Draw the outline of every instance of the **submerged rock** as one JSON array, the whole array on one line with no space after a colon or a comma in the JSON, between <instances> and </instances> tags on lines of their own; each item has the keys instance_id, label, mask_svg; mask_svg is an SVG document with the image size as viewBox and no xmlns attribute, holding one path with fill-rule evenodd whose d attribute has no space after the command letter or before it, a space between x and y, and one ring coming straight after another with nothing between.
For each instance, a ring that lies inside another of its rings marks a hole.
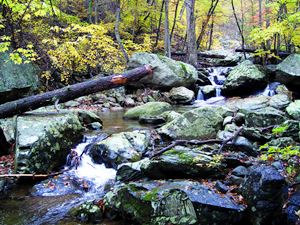
<instances>
[{"instance_id":1,"label":"submerged rock","mask_svg":"<svg viewBox=\"0 0 300 225\"><path fill-rule=\"evenodd\" d=\"M258 225L281 224L282 214L282 208L287 196L287 185L285 179L274 167L270 166L262 165L254 166L249 168L249 173L241 186L241 192L245 199L247 203L249 208L249 212L252 224Z\"/></svg>"},{"instance_id":2,"label":"submerged rock","mask_svg":"<svg viewBox=\"0 0 300 225\"><path fill-rule=\"evenodd\" d=\"M241 96L251 94L255 91L264 88L267 83L267 75L261 71L260 72L259 68L250 61L249 62L248 60L243 62L234 68L229 74L223 86L222 90L222 94L226 96Z\"/></svg>"},{"instance_id":3,"label":"submerged rock","mask_svg":"<svg viewBox=\"0 0 300 225\"><path fill-rule=\"evenodd\" d=\"M100 207L96 204L93 202L85 202L79 206L70 210L69 214L82 222L96 223L100 223L103 219L102 211Z\"/></svg>"},{"instance_id":4,"label":"submerged rock","mask_svg":"<svg viewBox=\"0 0 300 225\"><path fill-rule=\"evenodd\" d=\"M183 180L173 180L165 181L162 180L158 181L151 181L131 182L127 184L122 184L114 188L114 190L106 194L105 200L106 207L115 210L122 215L133 220L139 224L163 225L167 224L182 225L196 224L219 225L239 224L245 207L233 201L229 195L221 195L198 182Z\"/></svg>"},{"instance_id":5,"label":"submerged rock","mask_svg":"<svg viewBox=\"0 0 300 225\"><path fill-rule=\"evenodd\" d=\"M293 54L289 56L284 60L284 61L277 65L276 74L276 80L278 80L280 82L297 91L300 84L300 54Z\"/></svg>"},{"instance_id":6,"label":"submerged rock","mask_svg":"<svg viewBox=\"0 0 300 225\"><path fill-rule=\"evenodd\" d=\"M158 129L158 133L170 137L174 139L181 138L187 138L191 139L193 138L204 139L215 138L217 133L222 127L223 121L226 116L234 115L232 111L225 107L220 107L208 106L194 109L184 113L181 115L177 115L175 119L169 122L160 128Z\"/></svg>"},{"instance_id":7,"label":"submerged rock","mask_svg":"<svg viewBox=\"0 0 300 225\"><path fill-rule=\"evenodd\" d=\"M195 94L194 92L184 87L175 87L177 88L172 88L170 92L169 91L169 96L171 100L177 103L182 104L187 104L192 102L194 98Z\"/></svg>"},{"instance_id":8,"label":"submerged rock","mask_svg":"<svg viewBox=\"0 0 300 225\"><path fill-rule=\"evenodd\" d=\"M155 116L159 115L164 112L172 109L172 107L169 103L163 102L148 102L146 104L129 109L124 115L124 118L129 119L139 119L142 115L143 117L148 116Z\"/></svg>"},{"instance_id":9,"label":"submerged rock","mask_svg":"<svg viewBox=\"0 0 300 225\"><path fill-rule=\"evenodd\" d=\"M124 163L131 162L139 161L144 153L147 151L148 146L150 143L150 139L151 135L149 130L140 130L142 131L124 132L113 134L104 140L94 144L91 149L89 153L95 162L100 164L103 163L110 168L117 168L117 165Z\"/></svg>"},{"instance_id":10,"label":"submerged rock","mask_svg":"<svg viewBox=\"0 0 300 225\"><path fill-rule=\"evenodd\" d=\"M39 70L37 66L32 63L26 63L16 64L10 59L8 51L0 54L0 104L5 102L14 100L22 97L28 94L37 89L38 85L38 76Z\"/></svg>"},{"instance_id":11,"label":"submerged rock","mask_svg":"<svg viewBox=\"0 0 300 225\"><path fill-rule=\"evenodd\" d=\"M149 86L152 88L167 89L171 89L172 87L176 87L183 86L188 87L196 83L198 76L197 70L191 65L182 62L176 61L167 57L159 55L147 53L141 53L137 53L133 54L129 61L128 65L129 69L134 68L145 65L151 65L154 69L152 76L148 76L140 80L133 85L140 87L143 86Z\"/></svg>"}]
</instances>

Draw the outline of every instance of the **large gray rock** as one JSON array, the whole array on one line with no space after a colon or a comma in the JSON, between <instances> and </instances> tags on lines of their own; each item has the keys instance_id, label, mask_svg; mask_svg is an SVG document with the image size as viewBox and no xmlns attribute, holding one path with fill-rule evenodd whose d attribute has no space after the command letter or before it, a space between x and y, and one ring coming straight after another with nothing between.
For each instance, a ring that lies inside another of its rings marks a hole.
<instances>
[{"instance_id":1,"label":"large gray rock","mask_svg":"<svg viewBox=\"0 0 300 225\"><path fill-rule=\"evenodd\" d=\"M208 106L194 109L177 116L176 118L158 129L158 132L163 135L165 135L174 139L181 138L186 138L191 139L195 138L200 139L204 139L215 138L217 133L222 127L223 121L226 116L234 115L232 111L225 107L220 107Z\"/></svg>"},{"instance_id":2,"label":"large gray rock","mask_svg":"<svg viewBox=\"0 0 300 225\"><path fill-rule=\"evenodd\" d=\"M216 225L221 225L238 224L242 217L245 207L233 201L230 195L222 195L217 193L213 190L197 182L182 180L172 180L166 181L160 180L158 181L149 181L131 182L127 184L123 184L115 187L114 190L106 194L104 200L106 205L106 209L111 209L118 212L120 215L129 217L139 224L148 225L164 225L168 224L181 225L199 224Z\"/></svg>"},{"instance_id":3,"label":"large gray rock","mask_svg":"<svg viewBox=\"0 0 300 225\"><path fill-rule=\"evenodd\" d=\"M108 167L118 168L116 167L123 163L139 161L141 158L143 153L147 151L148 146L150 143L150 139L151 135L149 130L139 130L141 131L124 132L113 134L104 140L94 144L90 151L91 156L95 162L100 164L103 163Z\"/></svg>"},{"instance_id":4,"label":"large gray rock","mask_svg":"<svg viewBox=\"0 0 300 225\"><path fill-rule=\"evenodd\" d=\"M38 85L38 77L37 75L39 71L38 67L32 63L23 64L16 64L12 61L11 61L9 57L9 53L5 52L6 53L0 53L0 103L2 103L20 98L36 89Z\"/></svg>"},{"instance_id":5,"label":"large gray rock","mask_svg":"<svg viewBox=\"0 0 300 225\"><path fill-rule=\"evenodd\" d=\"M185 63L173 60L167 57L154 54L146 53L135 53L130 59L128 65L130 69L133 68L148 64L154 68L153 76L148 76L140 80L133 85L138 86L148 86L152 88L169 89L176 87L183 86L187 87L195 84L198 76L197 71L193 66Z\"/></svg>"},{"instance_id":6,"label":"large gray rock","mask_svg":"<svg viewBox=\"0 0 300 225\"><path fill-rule=\"evenodd\" d=\"M280 220L282 213L282 208L286 198L287 198L287 185L285 179L274 167L270 166L262 165L253 166L249 169L249 173L244 182L241 186L241 192L245 199L250 211L251 220L251 224L260 225L270 225L268 224L278 225L282 224Z\"/></svg>"},{"instance_id":7,"label":"large gray rock","mask_svg":"<svg viewBox=\"0 0 300 225\"><path fill-rule=\"evenodd\" d=\"M268 79L266 74L262 72L259 68L250 61L246 60L231 70L226 80L222 89L222 94L226 96L241 96L251 94L257 90L259 90L265 87L267 83Z\"/></svg>"},{"instance_id":8,"label":"large gray rock","mask_svg":"<svg viewBox=\"0 0 300 225\"><path fill-rule=\"evenodd\" d=\"M172 107L169 103L163 102L149 102L140 106L137 106L128 110L124 115L124 118L129 119L138 119L142 116L146 117L149 116L155 116L159 115L164 112L172 109Z\"/></svg>"},{"instance_id":9,"label":"large gray rock","mask_svg":"<svg viewBox=\"0 0 300 225\"><path fill-rule=\"evenodd\" d=\"M222 156L208 152L202 151L200 149L196 148L193 149L181 146L177 146L155 158L151 160L145 161L142 163L140 167L143 174L153 179L159 179L170 178L183 177L188 178L195 177L199 178L216 177L224 175L223 173L225 166ZM219 149L218 145L215 150Z\"/></svg>"},{"instance_id":10,"label":"large gray rock","mask_svg":"<svg viewBox=\"0 0 300 225\"><path fill-rule=\"evenodd\" d=\"M300 84L300 54L293 54L289 56L284 60L284 61L277 65L276 75L276 79L280 82L287 85L290 88L294 88L297 92Z\"/></svg>"},{"instance_id":11,"label":"large gray rock","mask_svg":"<svg viewBox=\"0 0 300 225\"><path fill-rule=\"evenodd\" d=\"M176 103L183 104L191 103L194 98L195 94L194 92L184 87L175 87L177 88L172 88L169 94L170 99Z\"/></svg>"},{"instance_id":12,"label":"large gray rock","mask_svg":"<svg viewBox=\"0 0 300 225\"><path fill-rule=\"evenodd\" d=\"M83 127L80 122L78 115L74 113L66 113L68 114L36 115L26 115L17 117L16 122L16 150L15 159L16 171L22 173L30 172L31 173L47 173L58 167L62 166L70 149L74 144L79 142L82 136Z\"/></svg>"},{"instance_id":13,"label":"large gray rock","mask_svg":"<svg viewBox=\"0 0 300 225\"><path fill-rule=\"evenodd\" d=\"M290 103L286 109L286 110L289 115L290 116L294 119L299 120L300 118L300 100L295 100L294 102Z\"/></svg>"}]
</instances>

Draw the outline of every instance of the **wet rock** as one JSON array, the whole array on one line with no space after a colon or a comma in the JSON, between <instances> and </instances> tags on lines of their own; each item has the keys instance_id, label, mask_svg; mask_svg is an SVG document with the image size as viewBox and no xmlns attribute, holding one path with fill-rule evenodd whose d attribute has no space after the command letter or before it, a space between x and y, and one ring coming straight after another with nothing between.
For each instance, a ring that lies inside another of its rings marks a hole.
<instances>
[{"instance_id":1,"label":"wet rock","mask_svg":"<svg viewBox=\"0 0 300 225\"><path fill-rule=\"evenodd\" d=\"M47 173L63 165L70 148L81 139L83 130L82 125L77 114L68 112L70 113L56 114L48 114L26 115L17 117L16 124L17 138L16 136L15 159L16 171L20 173Z\"/></svg>"},{"instance_id":2,"label":"wet rock","mask_svg":"<svg viewBox=\"0 0 300 225\"><path fill-rule=\"evenodd\" d=\"M241 192L245 199L248 205L249 209L250 219L253 224L261 225L278 224L282 224L280 220L282 217L282 207L284 203L287 196L287 185L285 179L273 166L260 165L249 167L249 173L241 187Z\"/></svg>"},{"instance_id":3,"label":"wet rock","mask_svg":"<svg viewBox=\"0 0 300 225\"><path fill-rule=\"evenodd\" d=\"M208 85L201 87L201 89L205 97L205 99L212 98L210 97L215 97L216 95L216 90L214 86L212 85Z\"/></svg>"},{"instance_id":4,"label":"wet rock","mask_svg":"<svg viewBox=\"0 0 300 225\"><path fill-rule=\"evenodd\" d=\"M287 217L287 224L290 225L296 225L300 223L299 211L300 209L300 191L296 191L298 192L293 193L289 199L287 205L287 206L285 209L285 213Z\"/></svg>"},{"instance_id":5,"label":"wet rock","mask_svg":"<svg viewBox=\"0 0 300 225\"><path fill-rule=\"evenodd\" d=\"M10 59L9 54L11 52L2 52L0 55L0 104L6 102L21 98L28 94L32 93L32 91L36 90L38 86L38 76L39 71L38 67L32 63L26 63L16 64Z\"/></svg>"},{"instance_id":6,"label":"wet rock","mask_svg":"<svg viewBox=\"0 0 300 225\"><path fill-rule=\"evenodd\" d=\"M294 102L290 103L286 109L286 110L289 115L290 116L294 119L296 120L300 120L300 100L295 100Z\"/></svg>"},{"instance_id":7,"label":"wet rock","mask_svg":"<svg viewBox=\"0 0 300 225\"><path fill-rule=\"evenodd\" d=\"M105 199L106 208L114 209L122 215L130 218L139 224L147 224L160 225L171 224L178 225L201 224L214 225L239 224L245 207L236 203L227 195L223 196L217 193L205 186L197 182L182 180L175 180L165 181L161 180L159 181L150 181L132 182L115 187L114 190L106 194Z\"/></svg>"},{"instance_id":8,"label":"wet rock","mask_svg":"<svg viewBox=\"0 0 300 225\"><path fill-rule=\"evenodd\" d=\"M249 62L248 60L243 62L234 68L229 74L223 86L222 90L222 94L226 96L241 96L253 93L255 90L259 90L263 88L267 83L267 76L265 73L261 72L259 68L250 61Z\"/></svg>"},{"instance_id":9,"label":"wet rock","mask_svg":"<svg viewBox=\"0 0 300 225\"><path fill-rule=\"evenodd\" d=\"M194 92L184 87L175 87L177 88L172 88L169 93L169 98L174 102L181 104L187 104L192 102L194 98L195 94Z\"/></svg>"},{"instance_id":10,"label":"wet rock","mask_svg":"<svg viewBox=\"0 0 300 225\"><path fill-rule=\"evenodd\" d=\"M102 121L100 117L95 113L91 111L85 110L78 110L78 111L76 110L77 113L81 122L84 124L90 124L94 122L98 122L98 123L102 124Z\"/></svg>"},{"instance_id":11,"label":"wet rock","mask_svg":"<svg viewBox=\"0 0 300 225\"><path fill-rule=\"evenodd\" d=\"M141 171L148 177L155 179L171 178L186 177L184 178L191 177L206 178L211 176L214 177L219 177L224 176L223 170L225 167L222 156L208 152L201 151L197 148L190 149L186 147L181 146L177 146L172 149L155 158L145 162L141 166Z\"/></svg>"},{"instance_id":12,"label":"wet rock","mask_svg":"<svg viewBox=\"0 0 300 225\"><path fill-rule=\"evenodd\" d=\"M248 175L249 172L247 168L243 166L240 166L236 167L236 168L232 170L232 174L239 177L243 177L243 178Z\"/></svg>"},{"instance_id":13,"label":"wet rock","mask_svg":"<svg viewBox=\"0 0 300 225\"><path fill-rule=\"evenodd\" d=\"M146 177L142 171L141 172L141 167L144 163L145 164L149 163L149 159L147 158L144 159L133 163L124 163L118 166L116 177L116 180L126 182L139 180Z\"/></svg>"},{"instance_id":14,"label":"wet rock","mask_svg":"<svg viewBox=\"0 0 300 225\"><path fill-rule=\"evenodd\" d=\"M64 175L59 175L52 178L47 179L33 186L32 190L31 191L31 195L36 196L41 196L45 197L54 196L61 196L73 194L81 194L88 190L90 185L91 186L93 185L88 181L82 179L76 178L73 175L69 174L62 174Z\"/></svg>"},{"instance_id":15,"label":"wet rock","mask_svg":"<svg viewBox=\"0 0 300 225\"><path fill-rule=\"evenodd\" d=\"M148 64L155 68L152 76L148 76L140 80L133 85L136 86L148 86L152 88L165 89L171 89L172 87L176 87L183 86L188 87L196 83L198 76L197 70L191 65L181 62L173 60L167 57L154 54L146 53L134 53L130 59L128 65L129 69L134 68Z\"/></svg>"},{"instance_id":16,"label":"wet rock","mask_svg":"<svg viewBox=\"0 0 300 225\"><path fill-rule=\"evenodd\" d=\"M135 108L130 109L124 114L124 118L129 119L139 119L140 116L154 116L159 115L164 112L172 109L172 107L169 103L163 102L149 102L143 105L134 107Z\"/></svg>"},{"instance_id":17,"label":"wet rock","mask_svg":"<svg viewBox=\"0 0 300 225\"><path fill-rule=\"evenodd\" d=\"M95 162L100 164L103 163L110 168L117 168L117 165L124 163L131 162L139 161L144 153L147 151L148 146L150 143L150 137L151 135L149 130L139 130L141 131L125 132L113 134L106 139L95 144L92 148L89 153Z\"/></svg>"},{"instance_id":18,"label":"wet rock","mask_svg":"<svg viewBox=\"0 0 300 225\"><path fill-rule=\"evenodd\" d=\"M151 124L155 125L162 124L166 122L165 118L161 116L142 116L139 118L139 122L142 124Z\"/></svg>"},{"instance_id":19,"label":"wet rock","mask_svg":"<svg viewBox=\"0 0 300 225\"><path fill-rule=\"evenodd\" d=\"M103 216L102 211L98 205L97 205L93 202L86 202L81 205L77 207L70 210L69 214L82 222L96 223L100 223L103 219Z\"/></svg>"},{"instance_id":20,"label":"wet rock","mask_svg":"<svg viewBox=\"0 0 300 225\"><path fill-rule=\"evenodd\" d=\"M229 189L226 185L219 181L217 181L215 185L215 188L222 193L224 193L224 194L228 192L229 190Z\"/></svg>"},{"instance_id":21,"label":"wet rock","mask_svg":"<svg viewBox=\"0 0 300 225\"><path fill-rule=\"evenodd\" d=\"M169 122L178 118L181 117L181 114L177 112L173 111L167 111L161 114L161 116L167 121L165 122Z\"/></svg>"},{"instance_id":22,"label":"wet rock","mask_svg":"<svg viewBox=\"0 0 300 225\"><path fill-rule=\"evenodd\" d=\"M197 108L184 113L168 123L158 129L158 133L165 135L174 139L181 138L188 138L192 139L193 138L204 139L215 138L217 133L222 127L223 121L226 116L234 115L228 108L222 107L207 106L205 107Z\"/></svg>"},{"instance_id":23,"label":"wet rock","mask_svg":"<svg viewBox=\"0 0 300 225\"><path fill-rule=\"evenodd\" d=\"M101 130L102 128L102 124L98 122L94 122L90 124L89 125L88 127L93 130Z\"/></svg>"},{"instance_id":24,"label":"wet rock","mask_svg":"<svg viewBox=\"0 0 300 225\"><path fill-rule=\"evenodd\" d=\"M277 65L276 76L276 80L284 84L293 89L298 90L298 88L300 84L300 54L291 54L291 55L287 57L284 61Z\"/></svg>"}]
</instances>

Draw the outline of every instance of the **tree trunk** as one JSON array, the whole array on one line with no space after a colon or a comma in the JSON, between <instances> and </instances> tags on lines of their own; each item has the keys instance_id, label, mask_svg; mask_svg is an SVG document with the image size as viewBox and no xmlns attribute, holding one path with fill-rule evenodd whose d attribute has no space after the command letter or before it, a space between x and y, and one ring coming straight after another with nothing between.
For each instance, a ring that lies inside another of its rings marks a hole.
<instances>
[{"instance_id":1,"label":"tree trunk","mask_svg":"<svg viewBox=\"0 0 300 225\"><path fill-rule=\"evenodd\" d=\"M118 0L116 1L117 5L116 13L115 30L115 34L116 40L123 55L126 61L126 64L129 60L129 58L127 53L125 49L121 39L120 36L119 31L120 15L120 0Z\"/></svg>"},{"instance_id":2,"label":"tree trunk","mask_svg":"<svg viewBox=\"0 0 300 225\"><path fill-rule=\"evenodd\" d=\"M5 103L0 106L0 118L8 117L25 112L29 110L33 110L38 108L44 106L52 104L57 101L62 103L76 98L82 96L105 90L121 86L131 82L136 81L142 78L146 75L152 73L152 69L150 65L147 65L128 71L123 74L107 76L108 77L102 77L94 80L90 80L72 85L59 89L33 96L26 97L15 101Z\"/></svg>"},{"instance_id":3,"label":"tree trunk","mask_svg":"<svg viewBox=\"0 0 300 225\"><path fill-rule=\"evenodd\" d=\"M163 10L164 8L165 0L163 0L162 3L161 7L159 20L158 22L158 26L156 32L156 40L154 46L155 47L157 47L159 39L160 29L162 21Z\"/></svg>"},{"instance_id":4,"label":"tree trunk","mask_svg":"<svg viewBox=\"0 0 300 225\"><path fill-rule=\"evenodd\" d=\"M195 25L195 19L194 12L195 4L195 0L186 0L185 2L186 6L187 26L187 62L197 67L197 51L196 44Z\"/></svg>"},{"instance_id":5,"label":"tree trunk","mask_svg":"<svg viewBox=\"0 0 300 225\"><path fill-rule=\"evenodd\" d=\"M172 41L172 39L176 24L177 20L177 16L178 8L180 0L177 0L175 7L174 18L172 27L170 35L170 44Z\"/></svg>"},{"instance_id":6,"label":"tree trunk","mask_svg":"<svg viewBox=\"0 0 300 225\"><path fill-rule=\"evenodd\" d=\"M167 57L171 57L171 46L170 39L169 22L169 0L165 0L165 54Z\"/></svg>"},{"instance_id":7,"label":"tree trunk","mask_svg":"<svg viewBox=\"0 0 300 225\"><path fill-rule=\"evenodd\" d=\"M258 0L259 6L259 25L262 29L262 0Z\"/></svg>"},{"instance_id":8,"label":"tree trunk","mask_svg":"<svg viewBox=\"0 0 300 225\"><path fill-rule=\"evenodd\" d=\"M209 41L208 50L212 50L211 49L213 42L213 37L214 23L214 16L213 14L212 19L210 30L210 34Z\"/></svg>"},{"instance_id":9,"label":"tree trunk","mask_svg":"<svg viewBox=\"0 0 300 225\"><path fill-rule=\"evenodd\" d=\"M243 30L242 30L240 25L238 19L235 8L233 0L231 0L231 4L235 20L240 34L242 41L242 48L244 57L246 60L245 45L245 40L243 32Z\"/></svg>"}]
</instances>

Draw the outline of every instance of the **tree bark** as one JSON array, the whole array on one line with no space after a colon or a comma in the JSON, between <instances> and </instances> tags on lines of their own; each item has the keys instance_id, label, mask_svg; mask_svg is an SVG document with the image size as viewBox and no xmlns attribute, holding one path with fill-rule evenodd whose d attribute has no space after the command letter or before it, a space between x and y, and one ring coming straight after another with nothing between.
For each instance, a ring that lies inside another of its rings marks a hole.
<instances>
[{"instance_id":1,"label":"tree bark","mask_svg":"<svg viewBox=\"0 0 300 225\"><path fill-rule=\"evenodd\" d=\"M82 96L105 90L121 86L134 81L138 80L142 78L146 75L152 73L152 68L148 65L143 66L126 72L122 74L113 75L83 82L68 86L63 88L48 92L33 96L26 97L15 101L5 103L0 106L0 118L9 117L18 114L44 106L51 104L58 101L62 103L76 98Z\"/></svg>"},{"instance_id":2,"label":"tree bark","mask_svg":"<svg viewBox=\"0 0 300 225\"><path fill-rule=\"evenodd\" d=\"M177 0L175 7L174 18L172 27L170 35L170 44L172 41L172 39L176 24L177 20L177 16L178 8L180 1L181 0Z\"/></svg>"},{"instance_id":3,"label":"tree bark","mask_svg":"<svg viewBox=\"0 0 300 225\"><path fill-rule=\"evenodd\" d=\"M187 26L187 62L197 67L197 51L196 44L195 25L195 17L194 12L195 4L195 0L186 0L185 2L186 6Z\"/></svg>"},{"instance_id":4,"label":"tree bark","mask_svg":"<svg viewBox=\"0 0 300 225\"><path fill-rule=\"evenodd\" d=\"M244 36L243 31L239 23L235 8L233 0L231 0L231 4L235 20L240 34L242 41L242 48L244 57L246 60L245 45L245 40Z\"/></svg>"},{"instance_id":5,"label":"tree bark","mask_svg":"<svg viewBox=\"0 0 300 225\"><path fill-rule=\"evenodd\" d=\"M129 57L125 49L120 36L119 31L120 15L120 0L118 0L116 1L117 5L116 13L115 30L115 34L116 40L123 55L126 61L126 64L129 60Z\"/></svg>"},{"instance_id":6,"label":"tree bark","mask_svg":"<svg viewBox=\"0 0 300 225\"><path fill-rule=\"evenodd\" d=\"M171 46L170 39L169 22L169 0L165 0L165 55L170 58L171 56Z\"/></svg>"},{"instance_id":7,"label":"tree bark","mask_svg":"<svg viewBox=\"0 0 300 225\"><path fill-rule=\"evenodd\" d=\"M155 47L157 47L159 39L160 30L162 21L162 17L164 8L165 0L162 0L161 10L160 11L160 15L158 23L158 26L156 32L156 40L154 46Z\"/></svg>"}]
</instances>

